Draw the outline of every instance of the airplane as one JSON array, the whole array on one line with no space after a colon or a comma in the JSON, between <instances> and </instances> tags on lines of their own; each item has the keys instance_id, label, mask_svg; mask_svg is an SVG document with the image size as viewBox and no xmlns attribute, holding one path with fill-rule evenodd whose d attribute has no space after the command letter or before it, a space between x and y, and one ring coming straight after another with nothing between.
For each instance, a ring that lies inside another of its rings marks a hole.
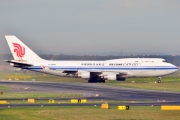
<instances>
[{"instance_id":1,"label":"airplane","mask_svg":"<svg viewBox=\"0 0 180 120\"><path fill-rule=\"evenodd\" d=\"M10 63L10 65L14 67L32 71L48 74L59 76L74 77L79 77L88 80L89 83L96 82L105 82L105 80L112 80L123 81L127 78L138 77L157 77L161 78L163 76L171 74L177 71L178 69L179 68L172 64L165 61L165 59L159 58L129 58L113 59L109 60L93 61L60 61L46 60L41 58L22 42L15 36L13 35L6 35L5 37L6 39L14 59L15 60L6 60L4 61ZM161 82L161 79L159 79L158 82Z\"/></svg>"}]
</instances>

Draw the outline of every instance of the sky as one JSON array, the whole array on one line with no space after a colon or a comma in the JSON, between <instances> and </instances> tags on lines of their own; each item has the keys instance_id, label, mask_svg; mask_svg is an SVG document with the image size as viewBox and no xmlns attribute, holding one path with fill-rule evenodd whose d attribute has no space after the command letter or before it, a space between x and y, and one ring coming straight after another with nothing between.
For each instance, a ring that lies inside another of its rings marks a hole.
<instances>
[{"instance_id":1,"label":"sky","mask_svg":"<svg viewBox=\"0 0 180 120\"><path fill-rule=\"evenodd\" d=\"M7 35L15 35L34 51L38 53L70 54L83 55L93 55L91 54L101 55L108 54L106 55L135 54L178 54L180 50L180 0L0 0L0 53L10 53L9 49L4 36Z\"/></svg>"}]
</instances>

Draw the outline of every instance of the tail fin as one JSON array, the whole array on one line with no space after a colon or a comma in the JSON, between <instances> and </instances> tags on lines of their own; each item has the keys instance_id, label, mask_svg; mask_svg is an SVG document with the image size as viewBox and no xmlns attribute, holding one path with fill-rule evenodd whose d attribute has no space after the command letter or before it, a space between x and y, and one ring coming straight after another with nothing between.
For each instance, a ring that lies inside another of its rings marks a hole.
<instances>
[{"instance_id":1,"label":"tail fin","mask_svg":"<svg viewBox=\"0 0 180 120\"><path fill-rule=\"evenodd\" d=\"M9 35L5 36L5 37L10 48L12 54L14 58L14 60L42 60L41 58L28 47L15 36L10 36Z\"/></svg>"}]
</instances>

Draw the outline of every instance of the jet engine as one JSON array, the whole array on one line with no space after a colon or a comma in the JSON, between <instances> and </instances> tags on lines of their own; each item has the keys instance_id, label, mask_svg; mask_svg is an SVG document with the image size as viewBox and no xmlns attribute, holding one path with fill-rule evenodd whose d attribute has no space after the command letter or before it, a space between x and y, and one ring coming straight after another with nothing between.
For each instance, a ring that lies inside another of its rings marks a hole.
<instances>
[{"instance_id":1,"label":"jet engine","mask_svg":"<svg viewBox=\"0 0 180 120\"><path fill-rule=\"evenodd\" d=\"M107 74L108 75L104 76L104 79L109 80L114 80L121 81L125 81L125 77L124 79L123 77L116 74L109 74L111 73Z\"/></svg>"},{"instance_id":2,"label":"jet engine","mask_svg":"<svg viewBox=\"0 0 180 120\"><path fill-rule=\"evenodd\" d=\"M80 77L84 79L89 79L90 77L90 72L80 72L79 74L78 72L78 77Z\"/></svg>"},{"instance_id":3,"label":"jet engine","mask_svg":"<svg viewBox=\"0 0 180 120\"><path fill-rule=\"evenodd\" d=\"M103 78L106 78L104 79L111 80L116 80L117 79L117 75L115 74L109 74Z\"/></svg>"}]
</instances>

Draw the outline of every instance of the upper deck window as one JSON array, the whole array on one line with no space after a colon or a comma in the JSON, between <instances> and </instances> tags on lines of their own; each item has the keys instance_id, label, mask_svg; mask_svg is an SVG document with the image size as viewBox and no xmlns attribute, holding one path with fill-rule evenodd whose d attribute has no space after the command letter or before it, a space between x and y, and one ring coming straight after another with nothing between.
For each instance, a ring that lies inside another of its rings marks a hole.
<instances>
[{"instance_id":1,"label":"upper deck window","mask_svg":"<svg viewBox=\"0 0 180 120\"><path fill-rule=\"evenodd\" d=\"M155 62L153 61L144 61L147 62Z\"/></svg>"}]
</instances>

